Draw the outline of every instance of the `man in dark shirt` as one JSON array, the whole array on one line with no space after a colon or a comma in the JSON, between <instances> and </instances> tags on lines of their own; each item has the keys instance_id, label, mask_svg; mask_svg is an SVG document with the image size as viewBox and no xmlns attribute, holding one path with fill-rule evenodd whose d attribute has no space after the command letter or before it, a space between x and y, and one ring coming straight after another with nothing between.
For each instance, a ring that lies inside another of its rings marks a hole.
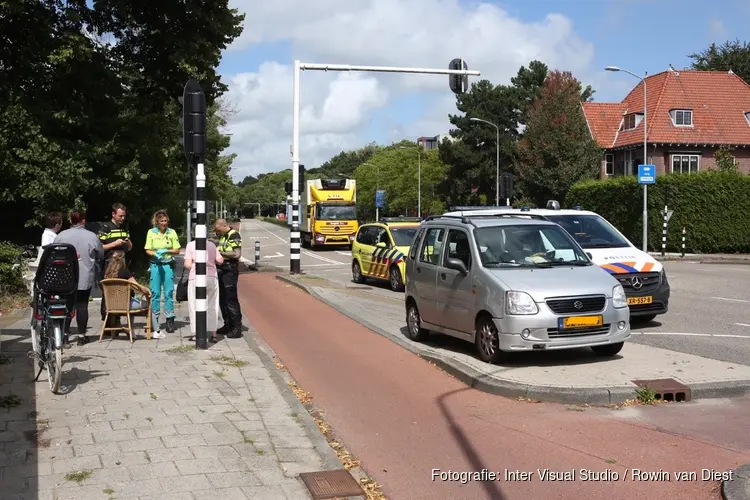
<instances>
[{"instance_id":1,"label":"man in dark shirt","mask_svg":"<svg viewBox=\"0 0 750 500\"><path fill-rule=\"evenodd\" d=\"M115 203L112 207L112 216L110 221L102 224L99 229L98 237L102 244L105 252L104 258L100 264L100 274L102 277L107 266L109 259L113 252L119 250L125 252L132 250L132 241L130 241L130 235L127 229L123 227L126 218L127 210L123 204L119 203ZM106 309L104 301L102 299L101 310L102 320L104 320L106 313Z\"/></svg>"},{"instance_id":2,"label":"man in dark shirt","mask_svg":"<svg viewBox=\"0 0 750 500\"><path fill-rule=\"evenodd\" d=\"M242 241L240 233L230 227L225 219L217 219L215 223L215 231L220 236L217 248L224 259L224 263L217 268L219 284L219 298L220 308L224 322L224 326L218 329L218 333L225 335L229 338L240 338L242 334L242 313L238 299L238 284L239 264L242 248Z\"/></svg>"}]
</instances>

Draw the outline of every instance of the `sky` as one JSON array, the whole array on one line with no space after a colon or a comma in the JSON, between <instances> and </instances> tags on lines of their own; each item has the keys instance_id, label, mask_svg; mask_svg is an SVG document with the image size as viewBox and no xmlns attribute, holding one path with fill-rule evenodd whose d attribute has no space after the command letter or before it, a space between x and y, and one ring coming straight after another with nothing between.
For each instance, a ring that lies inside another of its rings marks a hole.
<instances>
[{"instance_id":1,"label":"sky","mask_svg":"<svg viewBox=\"0 0 750 500\"><path fill-rule=\"evenodd\" d=\"M306 3L299 0L230 0L230 6L246 14L243 34L224 51L219 71L230 90L223 96L232 109L225 132L231 134L232 146L225 152L238 154L231 168L235 182L248 176L291 168L293 85L293 63L296 58L306 63L433 68L447 68L451 59L463 56L470 70L481 71L481 76L470 76L470 82L488 78L493 84L507 84L520 68L536 58L552 68L571 72L585 85L593 85L595 101L620 101L639 80L629 74L606 72L602 68L612 64L640 75L662 72L671 65L680 70L691 64L688 55L742 36L742 28L750 22L750 0L515 0L314 0ZM300 82L300 162L313 169L342 151L356 149L372 142L384 144L447 133L452 128L447 115L457 113L454 94L448 89L448 76L385 73L302 71Z\"/></svg>"}]
</instances>

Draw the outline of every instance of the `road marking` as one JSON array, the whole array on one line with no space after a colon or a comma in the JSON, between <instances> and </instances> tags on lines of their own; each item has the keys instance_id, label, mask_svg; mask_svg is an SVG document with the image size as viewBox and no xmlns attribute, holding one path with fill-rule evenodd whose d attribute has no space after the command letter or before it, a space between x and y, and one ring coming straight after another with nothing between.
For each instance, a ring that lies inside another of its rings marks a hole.
<instances>
[{"instance_id":1,"label":"road marking","mask_svg":"<svg viewBox=\"0 0 750 500\"><path fill-rule=\"evenodd\" d=\"M301 253L310 257L320 260L320 261L329 263L335 265L345 265L347 264L333 259L330 259L306 250L301 250Z\"/></svg>"},{"instance_id":2,"label":"road marking","mask_svg":"<svg viewBox=\"0 0 750 500\"><path fill-rule=\"evenodd\" d=\"M330 269L332 265L330 264L309 264L304 266L305 268L312 267L325 267L330 268L326 270L335 271L341 271L341 269ZM288 268L291 266L287 265L278 265L280 266L273 266L275 267L284 268Z\"/></svg>"},{"instance_id":3,"label":"road marking","mask_svg":"<svg viewBox=\"0 0 750 500\"><path fill-rule=\"evenodd\" d=\"M720 334L698 333L683 333L661 332L631 332L632 335L651 335L674 336L684 336L707 337L734 338L741 338L750 339L750 336L746 335L728 334Z\"/></svg>"},{"instance_id":4,"label":"road marking","mask_svg":"<svg viewBox=\"0 0 750 500\"><path fill-rule=\"evenodd\" d=\"M350 256L353 254L349 251L336 251L336 253L342 255L346 256Z\"/></svg>"},{"instance_id":5,"label":"road marking","mask_svg":"<svg viewBox=\"0 0 750 500\"><path fill-rule=\"evenodd\" d=\"M734 323L734 325L741 326L750 327L750 324L740 323Z\"/></svg>"},{"instance_id":6,"label":"road marking","mask_svg":"<svg viewBox=\"0 0 750 500\"><path fill-rule=\"evenodd\" d=\"M737 299L721 297L710 297L713 299L726 301L735 302L746 303L750 302L750 301L741 299Z\"/></svg>"},{"instance_id":7,"label":"road marking","mask_svg":"<svg viewBox=\"0 0 750 500\"><path fill-rule=\"evenodd\" d=\"M262 229L271 235L277 238L283 242L289 245L289 241L279 236L273 232L262 226L256 222L256 227Z\"/></svg>"}]
</instances>

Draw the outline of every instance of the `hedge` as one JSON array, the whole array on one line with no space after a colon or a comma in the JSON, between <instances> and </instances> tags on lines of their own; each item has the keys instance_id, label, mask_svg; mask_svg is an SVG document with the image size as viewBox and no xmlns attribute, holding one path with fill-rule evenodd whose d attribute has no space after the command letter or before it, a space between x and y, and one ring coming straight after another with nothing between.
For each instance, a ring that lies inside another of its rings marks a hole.
<instances>
[{"instance_id":1,"label":"hedge","mask_svg":"<svg viewBox=\"0 0 750 500\"><path fill-rule=\"evenodd\" d=\"M674 212L668 224L667 251L681 251L682 228L686 228L686 253L750 253L750 177L733 172L708 171L689 175L657 175L656 184L648 185L648 200L649 250L661 251L664 203ZM570 208L580 205L583 209L597 212L619 229L634 244L640 248L642 243L642 220L643 190L636 177L627 176L610 179L584 181L571 187L566 197L565 206Z\"/></svg>"},{"instance_id":2,"label":"hedge","mask_svg":"<svg viewBox=\"0 0 750 500\"><path fill-rule=\"evenodd\" d=\"M0 294L7 295L24 294L29 293L26 281L24 278L25 262L21 261L21 265L14 269L14 265L18 262L18 258L22 255L23 249L9 242L0 242Z\"/></svg>"}]
</instances>

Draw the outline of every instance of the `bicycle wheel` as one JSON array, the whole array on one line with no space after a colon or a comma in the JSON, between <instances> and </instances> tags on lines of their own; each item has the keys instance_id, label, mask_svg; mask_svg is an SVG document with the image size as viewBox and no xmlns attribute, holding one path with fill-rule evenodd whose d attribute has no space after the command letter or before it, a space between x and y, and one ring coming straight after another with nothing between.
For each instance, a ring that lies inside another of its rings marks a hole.
<instances>
[{"instance_id":1,"label":"bicycle wheel","mask_svg":"<svg viewBox=\"0 0 750 500\"><path fill-rule=\"evenodd\" d=\"M32 317L30 327L31 338L32 344L32 349L35 356L38 357L40 353L39 339L41 334L40 330L41 322L40 322Z\"/></svg>"},{"instance_id":2,"label":"bicycle wheel","mask_svg":"<svg viewBox=\"0 0 750 500\"><path fill-rule=\"evenodd\" d=\"M59 393L61 383L62 363L62 351L56 348L54 342L54 338L47 337L47 346L46 367L48 374L48 379L51 391L55 394ZM61 329L59 325L55 325L55 336L62 334L56 330Z\"/></svg>"}]
</instances>

